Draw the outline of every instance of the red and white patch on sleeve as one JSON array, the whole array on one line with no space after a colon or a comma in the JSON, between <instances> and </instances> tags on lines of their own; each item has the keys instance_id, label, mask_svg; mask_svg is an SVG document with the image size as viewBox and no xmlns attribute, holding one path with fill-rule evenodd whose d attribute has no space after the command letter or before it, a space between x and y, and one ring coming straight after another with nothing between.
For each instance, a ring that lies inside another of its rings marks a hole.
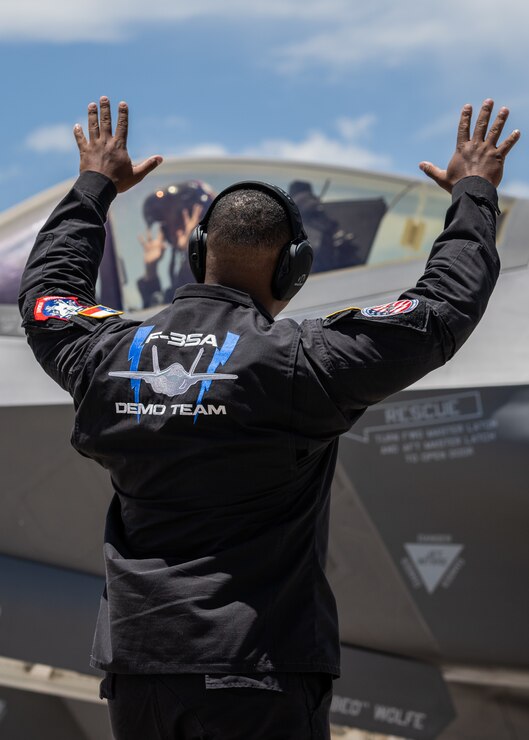
<instances>
[{"instance_id":1,"label":"red and white patch on sleeve","mask_svg":"<svg viewBox=\"0 0 529 740\"><path fill-rule=\"evenodd\" d=\"M361 311L361 315L372 318L387 317L408 313L414 310L418 306L419 302L417 299L404 299L401 300L381 305L363 308Z\"/></svg>"},{"instance_id":2,"label":"red and white patch on sleeve","mask_svg":"<svg viewBox=\"0 0 529 740\"><path fill-rule=\"evenodd\" d=\"M102 305L89 306L80 303L78 298L74 296L45 296L37 299L34 308L34 318L38 321L45 321L51 318L67 321L76 315L81 315L96 319L100 319L124 313L118 310L106 307Z\"/></svg>"},{"instance_id":3,"label":"red and white patch on sleeve","mask_svg":"<svg viewBox=\"0 0 529 740\"><path fill-rule=\"evenodd\" d=\"M72 296L45 296L37 299L34 308L34 318L38 321L45 321L51 318L67 321L87 306L79 303L79 298Z\"/></svg>"}]
</instances>

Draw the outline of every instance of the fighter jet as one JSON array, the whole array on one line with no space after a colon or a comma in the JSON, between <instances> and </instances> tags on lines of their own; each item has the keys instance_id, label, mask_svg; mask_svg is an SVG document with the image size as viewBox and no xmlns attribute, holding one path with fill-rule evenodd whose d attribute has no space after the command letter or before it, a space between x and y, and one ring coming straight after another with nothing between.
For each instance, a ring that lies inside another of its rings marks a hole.
<instances>
[{"instance_id":1,"label":"fighter jet","mask_svg":"<svg viewBox=\"0 0 529 740\"><path fill-rule=\"evenodd\" d=\"M178 361L172 364L164 370L160 370L157 347L154 345L152 349L153 371L115 371L107 373L113 377L120 377L132 379L140 379L151 385L154 391L171 397L185 394L189 388L199 382L226 379L237 379L238 375L217 373L194 373L204 350L200 349L188 373Z\"/></svg>"}]
</instances>

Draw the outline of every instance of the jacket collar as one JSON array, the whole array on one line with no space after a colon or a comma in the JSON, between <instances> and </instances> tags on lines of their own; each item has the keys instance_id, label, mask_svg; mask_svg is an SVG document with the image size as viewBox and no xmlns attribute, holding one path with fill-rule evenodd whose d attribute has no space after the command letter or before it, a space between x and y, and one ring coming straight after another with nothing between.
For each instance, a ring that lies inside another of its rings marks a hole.
<instances>
[{"instance_id":1,"label":"jacket collar","mask_svg":"<svg viewBox=\"0 0 529 740\"><path fill-rule=\"evenodd\" d=\"M182 298L190 298L195 297L226 301L256 309L260 313L271 322L275 321L268 311L259 303L253 300L249 294L243 292L226 286L214 284L188 284L176 289L172 303Z\"/></svg>"}]
</instances>

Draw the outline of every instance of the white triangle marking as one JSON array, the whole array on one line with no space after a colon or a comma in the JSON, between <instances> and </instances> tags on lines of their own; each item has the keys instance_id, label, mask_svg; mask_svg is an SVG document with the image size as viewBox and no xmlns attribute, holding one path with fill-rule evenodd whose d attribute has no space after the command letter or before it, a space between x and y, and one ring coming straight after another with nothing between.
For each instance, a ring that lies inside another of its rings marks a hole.
<instances>
[{"instance_id":1,"label":"white triangle marking","mask_svg":"<svg viewBox=\"0 0 529 740\"><path fill-rule=\"evenodd\" d=\"M442 579L463 549L463 545L457 544L442 544L428 543L424 544L410 543L405 543L404 547L412 560L428 593L432 594L436 589Z\"/></svg>"}]
</instances>

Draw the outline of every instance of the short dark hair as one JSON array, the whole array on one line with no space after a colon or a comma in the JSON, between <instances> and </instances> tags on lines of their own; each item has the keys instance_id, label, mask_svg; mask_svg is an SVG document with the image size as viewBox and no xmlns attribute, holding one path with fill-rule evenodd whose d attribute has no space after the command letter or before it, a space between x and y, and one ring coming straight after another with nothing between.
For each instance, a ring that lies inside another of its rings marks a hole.
<instances>
[{"instance_id":1,"label":"short dark hair","mask_svg":"<svg viewBox=\"0 0 529 740\"><path fill-rule=\"evenodd\" d=\"M228 193L216 203L209 218L207 228L208 240L213 241L213 248L274 250L288 243L292 237L290 221L283 205L271 195L261 191L252 189L242 189Z\"/></svg>"}]
</instances>

